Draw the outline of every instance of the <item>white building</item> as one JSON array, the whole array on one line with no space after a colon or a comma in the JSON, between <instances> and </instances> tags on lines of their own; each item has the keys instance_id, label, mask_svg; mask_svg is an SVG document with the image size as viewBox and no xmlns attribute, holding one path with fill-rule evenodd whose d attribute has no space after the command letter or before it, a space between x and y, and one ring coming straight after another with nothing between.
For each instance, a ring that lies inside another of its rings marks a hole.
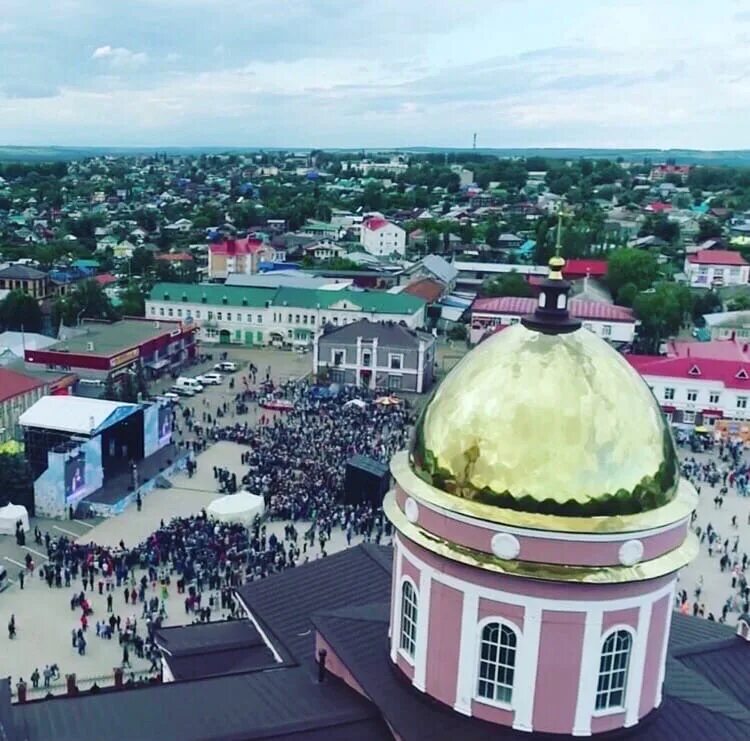
<instances>
[{"instance_id":1,"label":"white building","mask_svg":"<svg viewBox=\"0 0 750 741\"><path fill-rule=\"evenodd\" d=\"M163 318L194 322L199 328L198 339L211 343L312 347L315 332L326 324L339 327L364 319L374 322L403 322L406 327L414 330L425 325L425 301L408 294L391 294L379 291L368 291L345 288L337 291L283 286L274 288L247 287L210 284L159 283L155 285L146 301L146 317L157 320Z\"/></svg>"},{"instance_id":2,"label":"white building","mask_svg":"<svg viewBox=\"0 0 750 741\"><path fill-rule=\"evenodd\" d=\"M627 359L649 385L663 412L671 423L690 430L695 426L713 427L722 420L734 423L750 420L750 362L737 359L716 359L701 357L675 357L627 355ZM717 344L713 343L690 343L696 346L702 344Z\"/></svg>"},{"instance_id":3,"label":"white building","mask_svg":"<svg viewBox=\"0 0 750 741\"><path fill-rule=\"evenodd\" d=\"M404 229L383 218L374 217L364 221L360 234L360 241L366 252L379 257L395 255L404 257L406 241L406 233Z\"/></svg>"},{"instance_id":4,"label":"white building","mask_svg":"<svg viewBox=\"0 0 750 741\"><path fill-rule=\"evenodd\" d=\"M729 286L746 285L750 280L750 266L739 252L728 250L703 250L694 254L688 255L685 260L684 269L690 287L707 288Z\"/></svg>"},{"instance_id":5,"label":"white building","mask_svg":"<svg viewBox=\"0 0 750 741\"><path fill-rule=\"evenodd\" d=\"M346 257L347 253L347 248L331 240L325 239L303 247L303 251L306 256L310 256L314 261L326 261Z\"/></svg>"},{"instance_id":6,"label":"white building","mask_svg":"<svg viewBox=\"0 0 750 741\"><path fill-rule=\"evenodd\" d=\"M591 330L600 337L613 343L624 344L633 342L637 322L631 309L601 302L572 299L569 305L570 313L582 322L584 328ZM536 299L516 297L498 297L496 298L479 298L474 301L471 308L470 343L475 344L496 327L519 323L523 316L533 314L537 304Z\"/></svg>"}]
</instances>

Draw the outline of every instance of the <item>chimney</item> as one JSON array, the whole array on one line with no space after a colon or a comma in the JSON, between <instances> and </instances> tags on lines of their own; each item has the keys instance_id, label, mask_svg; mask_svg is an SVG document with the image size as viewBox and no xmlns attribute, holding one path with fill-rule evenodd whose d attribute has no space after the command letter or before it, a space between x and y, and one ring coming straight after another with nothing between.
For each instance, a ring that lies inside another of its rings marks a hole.
<instances>
[{"instance_id":1,"label":"chimney","mask_svg":"<svg viewBox=\"0 0 750 741\"><path fill-rule=\"evenodd\" d=\"M318 652L318 682L321 683L323 682L325 677L326 663L327 651L325 648L321 648Z\"/></svg>"}]
</instances>

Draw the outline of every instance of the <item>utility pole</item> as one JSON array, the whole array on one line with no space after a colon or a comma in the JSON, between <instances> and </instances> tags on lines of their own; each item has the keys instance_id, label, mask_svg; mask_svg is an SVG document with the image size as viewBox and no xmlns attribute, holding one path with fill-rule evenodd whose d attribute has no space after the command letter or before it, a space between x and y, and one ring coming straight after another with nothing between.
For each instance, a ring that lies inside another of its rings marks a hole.
<instances>
[{"instance_id":1,"label":"utility pole","mask_svg":"<svg viewBox=\"0 0 750 741\"><path fill-rule=\"evenodd\" d=\"M476 150L476 148L477 134L476 131L473 135L473 150Z\"/></svg>"}]
</instances>

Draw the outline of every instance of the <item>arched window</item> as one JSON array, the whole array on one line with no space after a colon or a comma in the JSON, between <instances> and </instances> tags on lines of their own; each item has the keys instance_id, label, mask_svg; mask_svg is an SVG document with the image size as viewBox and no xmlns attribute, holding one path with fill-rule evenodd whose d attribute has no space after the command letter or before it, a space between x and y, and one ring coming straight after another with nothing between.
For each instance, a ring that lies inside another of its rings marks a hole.
<instances>
[{"instance_id":1,"label":"arched window","mask_svg":"<svg viewBox=\"0 0 750 741\"><path fill-rule=\"evenodd\" d=\"M546 293L542 291L539 295L538 302L539 307L544 308L546 305Z\"/></svg>"},{"instance_id":2,"label":"arched window","mask_svg":"<svg viewBox=\"0 0 750 741\"><path fill-rule=\"evenodd\" d=\"M617 630L608 635L604 642L601 654L595 706L596 710L603 710L615 708L623 708L625 704L625 697L630 655L632 646L632 634L626 630Z\"/></svg>"},{"instance_id":3,"label":"arched window","mask_svg":"<svg viewBox=\"0 0 750 741\"><path fill-rule=\"evenodd\" d=\"M417 613L418 609L417 596L415 588L409 580L403 582L401 594L401 620L400 647L409 657L413 658L415 654L417 630Z\"/></svg>"},{"instance_id":4,"label":"arched window","mask_svg":"<svg viewBox=\"0 0 750 741\"><path fill-rule=\"evenodd\" d=\"M481 634L478 673L478 686L477 693L479 697L502 703L510 703L512 699L513 685L516 656L517 638L516 634L512 628L498 622L490 622L483 627Z\"/></svg>"}]
</instances>

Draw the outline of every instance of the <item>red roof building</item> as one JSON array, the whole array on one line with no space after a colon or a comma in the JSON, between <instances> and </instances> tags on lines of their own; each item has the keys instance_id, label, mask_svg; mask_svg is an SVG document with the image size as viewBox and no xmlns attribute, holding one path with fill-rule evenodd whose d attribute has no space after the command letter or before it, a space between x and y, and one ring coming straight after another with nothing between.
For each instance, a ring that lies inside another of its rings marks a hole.
<instances>
[{"instance_id":1,"label":"red roof building","mask_svg":"<svg viewBox=\"0 0 750 741\"><path fill-rule=\"evenodd\" d=\"M373 217L364 221L364 227L372 231L377 231L386 227L390 225L389 221L383 218L377 217Z\"/></svg>"},{"instance_id":2,"label":"red roof building","mask_svg":"<svg viewBox=\"0 0 750 741\"><path fill-rule=\"evenodd\" d=\"M750 280L750 265L738 251L715 249L707 249L688 255L685 260L684 269L689 285L696 288L715 288L727 286L746 286Z\"/></svg>"},{"instance_id":3,"label":"red roof building","mask_svg":"<svg viewBox=\"0 0 750 741\"><path fill-rule=\"evenodd\" d=\"M12 371L5 368L0 368L0 442L18 438L18 418L32 405L50 390L45 381Z\"/></svg>"},{"instance_id":4,"label":"red roof building","mask_svg":"<svg viewBox=\"0 0 750 741\"><path fill-rule=\"evenodd\" d=\"M113 275L109 273L97 274L93 279L97 283L103 287L116 283L118 279Z\"/></svg>"},{"instance_id":5,"label":"red roof building","mask_svg":"<svg viewBox=\"0 0 750 741\"><path fill-rule=\"evenodd\" d=\"M246 237L241 239L229 239L209 245L209 253L212 255L251 255L260 252L264 246L264 242L260 239L253 237Z\"/></svg>"},{"instance_id":6,"label":"red roof building","mask_svg":"<svg viewBox=\"0 0 750 741\"><path fill-rule=\"evenodd\" d=\"M569 305L570 313L582 322L585 328L610 341L622 344L631 343L634 338L636 321L631 309L602 302L572 299ZM514 324L519 322L521 317L532 314L538 302L533 298L511 297L476 298L471 307L471 327L470 338L473 343L478 342L486 332L499 324Z\"/></svg>"},{"instance_id":7,"label":"red roof building","mask_svg":"<svg viewBox=\"0 0 750 741\"><path fill-rule=\"evenodd\" d=\"M186 252L177 252L175 253L166 253L157 255L155 259L158 260L170 262L193 262L193 256Z\"/></svg>"},{"instance_id":8,"label":"red roof building","mask_svg":"<svg viewBox=\"0 0 750 741\"><path fill-rule=\"evenodd\" d=\"M410 283L404 288L404 292L420 298L429 304L434 303L440 299L445 291L445 287L442 283L427 278L423 278Z\"/></svg>"},{"instance_id":9,"label":"red roof building","mask_svg":"<svg viewBox=\"0 0 750 741\"><path fill-rule=\"evenodd\" d=\"M627 355L626 359L642 376L651 388L663 411L674 424L690 428L695 425L716 426L718 420L729 420L733 425L747 421L750 415L750 361L746 355L730 359L706 357L693 357L688 355L667 357L655 356ZM712 346L718 343L704 343ZM703 343L689 343L698 345Z\"/></svg>"},{"instance_id":10,"label":"red roof building","mask_svg":"<svg viewBox=\"0 0 750 741\"><path fill-rule=\"evenodd\" d=\"M241 239L229 239L209 245L209 253L208 268L209 278L226 278L230 273L253 274L258 272L259 262L264 261L273 262L276 258L276 251L273 246L255 237L249 236Z\"/></svg>"}]
</instances>

